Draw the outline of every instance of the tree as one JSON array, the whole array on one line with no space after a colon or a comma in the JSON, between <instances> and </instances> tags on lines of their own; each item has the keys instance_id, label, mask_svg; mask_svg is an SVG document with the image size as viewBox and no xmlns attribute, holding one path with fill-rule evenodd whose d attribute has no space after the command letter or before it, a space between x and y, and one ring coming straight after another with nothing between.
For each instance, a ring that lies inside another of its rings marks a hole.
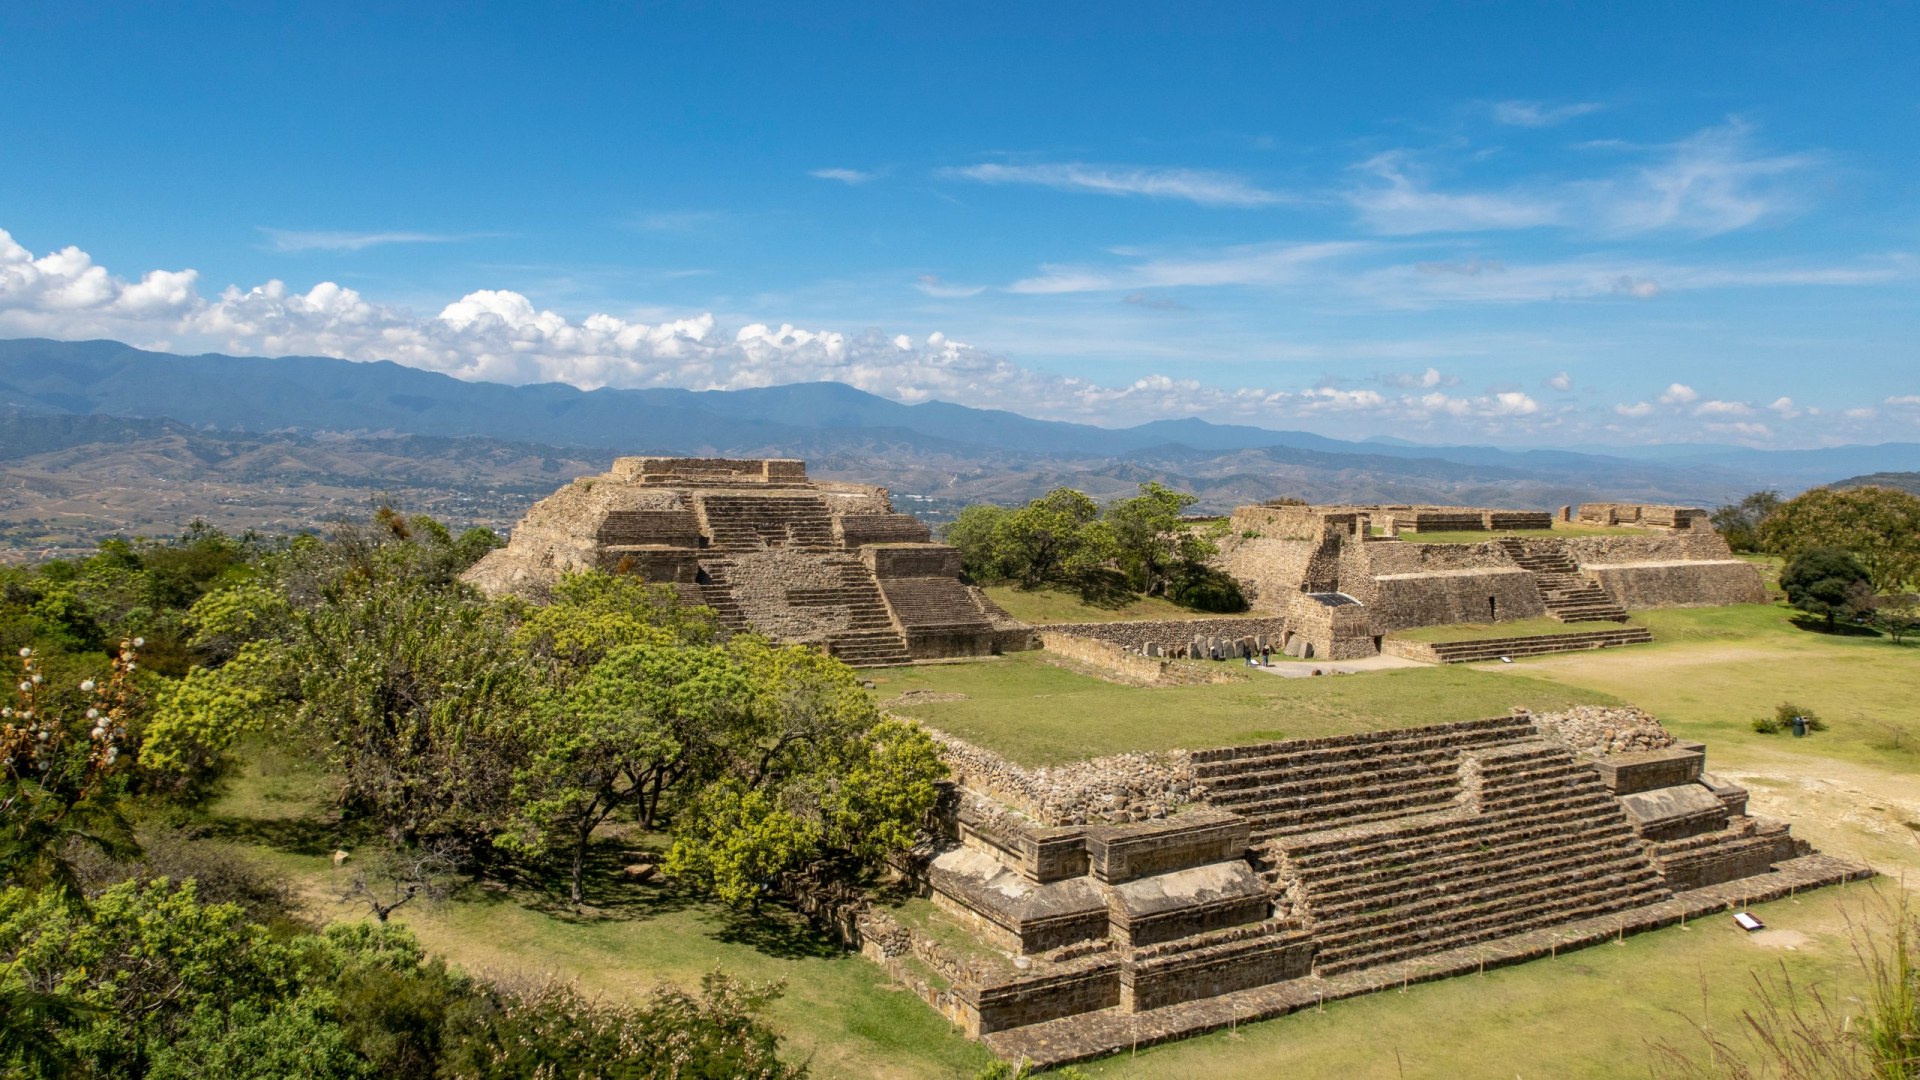
<instances>
[{"instance_id":1,"label":"tree","mask_svg":"<svg viewBox=\"0 0 1920 1080\"><path fill-rule=\"evenodd\" d=\"M563 681L590 668L615 649L638 645L709 644L717 638L720 628L711 608L683 606L673 585L648 583L629 576L592 571L565 574L553 588L550 603L525 612L515 632L515 641L552 667Z\"/></svg>"},{"instance_id":2,"label":"tree","mask_svg":"<svg viewBox=\"0 0 1920 1080\"><path fill-rule=\"evenodd\" d=\"M1181 521L1181 513L1198 500L1194 495L1165 487L1157 482L1141 483L1139 496L1114 502L1106 510L1104 519L1112 532L1116 563L1133 590L1150 595L1166 594L1176 571L1201 562L1216 552L1218 547L1194 532L1190 524Z\"/></svg>"},{"instance_id":3,"label":"tree","mask_svg":"<svg viewBox=\"0 0 1920 1080\"><path fill-rule=\"evenodd\" d=\"M1109 532L1097 526L1100 511L1096 503L1082 492L1065 487L1056 489L1003 517L994 532L994 547L999 565L1012 577L1028 589L1068 582L1078 575L1104 564L1113 552Z\"/></svg>"},{"instance_id":4,"label":"tree","mask_svg":"<svg viewBox=\"0 0 1920 1080\"><path fill-rule=\"evenodd\" d=\"M1760 550L1759 526L1784 502L1779 493L1771 489L1749 493L1736 503L1721 506L1711 513L1710 522L1734 551L1751 552Z\"/></svg>"},{"instance_id":5,"label":"tree","mask_svg":"<svg viewBox=\"0 0 1920 1080\"><path fill-rule=\"evenodd\" d=\"M515 642L505 613L464 589L404 579L343 585L336 598L300 614L281 661L298 676L293 696L279 711L290 728L323 750L343 777L343 808L374 821L401 847L436 838L460 840L477 858L506 812L515 770L523 759L522 722L538 683L536 670Z\"/></svg>"},{"instance_id":6,"label":"tree","mask_svg":"<svg viewBox=\"0 0 1920 1080\"><path fill-rule=\"evenodd\" d=\"M964 575L975 584L993 584L1010 578L1013 574L1003 565L999 548L1000 531L1010 511L1003 507L987 504L975 504L962 509L953 521L944 526L941 532L942 539L961 554Z\"/></svg>"},{"instance_id":7,"label":"tree","mask_svg":"<svg viewBox=\"0 0 1920 1080\"><path fill-rule=\"evenodd\" d=\"M512 851L536 857L558 851L570 857L570 897L576 906L583 902L585 858L594 830L621 808L636 807L644 826L653 827L663 794L692 772L721 740L721 729L749 706L752 692L745 669L724 649L657 642L616 648L572 685L548 694L533 709L529 728L530 758L515 776L513 828L500 841Z\"/></svg>"},{"instance_id":8,"label":"tree","mask_svg":"<svg viewBox=\"0 0 1920 1080\"><path fill-rule=\"evenodd\" d=\"M1848 551L1835 547L1815 547L1801 552L1792 559L1782 572L1780 581L1789 603L1803 612L1823 619L1830 631L1838 618L1853 618L1871 610L1873 594L1869 571Z\"/></svg>"},{"instance_id":9,"label":"tree","mask_svg":"<svg viewBox=\"0 0 1920 1080\"><path fill-rule=\"evenodd\" d=\"M1901 593L1877 598L1873 607L1872 624L1888 636L1893 643L1898 644L1907 636L1920 628L1920 597L1912 593Z\"/></svg>"},{"instance_id":10,"label":"tree","mask_svg":"<svg viewBox=\"0 0 1920 1080\"><path fill-rule=\"evenodd\" d=\"M735 639L729 648L746 668L752 693L747 709L732 713L708 759L713 768L676 816L665 871L698 884L733 905L756 905L784 874L837 863L846 874L857 874L914 842L933 808L945 769L929 736L911 723L883 720L851 669L810 648L774 646L751 636Z\"/></svg>"},{"instance_id":11,"label":"tree","mask_svg":"<svg viewBox=\"0 0 1920 1080\"><path fill-rule=\"evenodd\" d=\"M1831 547L1849 551L1866 570L1874 591L1896 593L1920 584L1920 497L1890 488L1866 487L1849 489L1815 488L1782 504L1759 525L1758 534L1764 550L1790 559L1816 548Z\"/></svg>"},{"instance_id":12,"label":"tree","mask_svg":"<svg viewBox=\"0 0 1920 1080\"><path fill-rule=\"evenodd\" d=\"M63 902L79 905L83 901L72 861L75 845L89 846L116 858L138 852L122 809L126 776L133 757L124 751L139 705L134 683L139 638L123 642L108 680L80 682L77 695L67 695L47 682L33 648L20 649L21 674L15 706L0 708L0 885L44 887Z\"/></svg>"}]
</instances>

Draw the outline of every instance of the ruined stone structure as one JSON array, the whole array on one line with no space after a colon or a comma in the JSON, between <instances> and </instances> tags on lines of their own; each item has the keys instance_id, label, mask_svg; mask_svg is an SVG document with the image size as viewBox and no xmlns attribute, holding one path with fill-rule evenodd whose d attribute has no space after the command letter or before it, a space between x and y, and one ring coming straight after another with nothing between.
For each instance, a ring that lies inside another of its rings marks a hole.
<instances>
[{"instance_id":1,"label":"ruined stone structure","mask_svg":"<svg viewBox=\"0 0 1920 1080\"><path fill-rule=\"evenodd\" d=\"M964 1029L1006 1057L1053 1065L1311 1006L1316 1002L1532 958L1819 885L1871 875L1869 868L1813 853L1781 824L1747 816L1745 791L1704 771L1704 747L1678 741L1637 710L1582 708L1569 712L1158 755L1129 755L1050 770L1026 771L972 745L945 740L959 792L948 841L922 875L936 912L917 926L870 908L853 921L861 949Z\"/></svg>"},{"instance_id":2,"label":"ruined stone structure","mask_svg":"<svg viewBox=\"0 0 1920 1080\"><path fill-rule=\"evenodd\" d=\"M866 667L1028 648L1033 633L959 581L960 561L956 550L933 541L926 525L895 511L885 488L809 480L801 460L625 457L603 475L581 478L535 505L513 531L508 545L487 555L466 576L484 591L542 598L564 572L594 569L633 574L677 586L685 602L710 606L729 630L757 630L780 642L817 644L850 663Z\"/></svg>"},{"instance_id":3,"label":"ruined stone structure","mask_svg":"<svg viewBox=\"0 0 1920 1080\"><path fill-rule=\"evenodd\" d=\"M1327 659L1351 659L1379 653L1383 638L1396 630L1461 623L1491 623L1548 616L1564 622L1623 622L1627 609L1765 602L1765 589L1755 568L1733 556L1702 511L1589 503L1579 509L1580 520L1604 524L1630 522L1642 530L1629 535L1552 536L1550 513L1425 507L1249 506L1236 509L1220 563L1253 594L1255 608L1286 620L1285 652ZM1498 531L1482 543L1420 543L1419 531Z\"/></svg>"}]
</instances>

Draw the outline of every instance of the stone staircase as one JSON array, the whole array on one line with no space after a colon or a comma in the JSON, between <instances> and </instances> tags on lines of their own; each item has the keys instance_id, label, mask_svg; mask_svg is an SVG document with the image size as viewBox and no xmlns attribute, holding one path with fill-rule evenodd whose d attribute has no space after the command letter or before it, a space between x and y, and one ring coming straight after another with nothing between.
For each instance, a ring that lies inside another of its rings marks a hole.
<instances>
[{"instance_id":1,"label":"stone staircase","mask_svg":"<svg viewBox=\"0 0 1920 1080\"><path fill-rule=\"evenodd\" d=\"M1654 639L1646 627L1622 627L1617 629L1571 633L1446 642L1417 642L1388 638L1381 646L1385 654L1432 663L1464 663L1589 650L1644 643Z\"/></svg>"},{"instance_id":2,"label":"stone staircase","mask_svg":"<svg viewBox=\"0 0 1920 1080\"><path fill-rule=\"evenodd\" d=\"M912 662L905 639L894 624L875 580L866 566L856 560L843 560L836 565L841 578L838 585L825 588L790 588L786 594L787 604L797 608L810 607L846 611L848 618L847 628L830 632L825 641L829 652L851 666L860 667L896 666Z\"/></svg>"},{"instance_id":3,"label":"stone staircase","mask_svg":"<svg viewBox=\"0 0 1920 1080\"><path fill-rule=\"evenodd\" d=\"M1460 762L1463 751L1531 738L1537 734L1530 718L1503 717L1434 727L1196 752L1192 755L1196 782L1205 787L1207 803L1249 818L1255 843L1275 838L1353 826L1428 813L1454 803L1461 794Z\"/></svg>"},{"instance_id":4,"label":"stone staircase","mask_svg":"<svg viewBox=\"0 0 1920 1080\"><path fill-rule=\"evenodd\" d=\"M684 604L707 606L713 610L721 627L731 633L746 632L750 627L744 612L733 593L730 581L728 564L723 560L702 560L701 567L709 580L696 584L678 584L676 587Z\"/></svg>"},{"instance_id":5,"label":"stone staircase","mask_svg":"<svg viewBox=\"0 0 1920 1080\"><path fill-rule=\"evenodd\" d=\"M1495 541L1513 561L1533 575L1548 614L1562 622L1627 621L1627 612L1581 571L1562 541L1500 537Z\"/></svg>"},{"instance_id":6,"label":"stone staircase","mask_svg":"<svg viewBox=\"0 0 1920 1080\"><path fill-rule=\"evenodd\" d=\"M836 546L831 519L823 499L816 495L796 494L790 495L701 495L695 501L701 527L712 549L720 551L748 551L779 547L807 550L830 550Z\"/></svg>"},{"instance_id":7,"label":"stone staircase","mask_svg":"<svg viewBox=\"0 0 1920 1080\"><path fill-rule=\"evenodd\" d=\"M1478 803L1408 821L1275 835L1261 860L1292 875L1312 924L1316 973L1325 977L1663 901L1672 896L1658 870L1651 864L1619 804L1593 771L1563 748L1536 738L1468 752L1478 768ZM1347 814L1348 821L1366 821L1368 814Z\"/></svg>"},{"instance_id":8,"label":"stone staircase","mask_svg":"<svg viewBox=\"0 0 1920 1080\"><path fill-rule=\"evenodd\" d=\"M899 625L917 630L962 630L986 632L991 630L991 623L987 615L975 602L967 587L955 578L939 577L885 579L879 585Z\"/></svg>"}]
</instances>

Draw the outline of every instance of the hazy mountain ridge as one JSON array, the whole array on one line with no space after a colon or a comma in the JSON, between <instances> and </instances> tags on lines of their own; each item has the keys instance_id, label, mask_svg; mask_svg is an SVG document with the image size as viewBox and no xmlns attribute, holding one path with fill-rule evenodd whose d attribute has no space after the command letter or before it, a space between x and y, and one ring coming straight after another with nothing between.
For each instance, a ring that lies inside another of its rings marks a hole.
<instances>
[{"instance_id":1,"label":"hazy mountain ridge","mask_svg":"<svg viewBox=\"0 0 1920 1080\"><path fill-rule=\"evenodd\" d=\"M1319 501L1423 501L1546 507L1596 498L1628 498L1711 505L1765 486L1790 492L1862 469L1832 466L1870 460L1880 472L1920 466L1920 446L1909 444L1781 453L1706 446L1664 456L1414 445L1395 438L1356 442L1185 418L1110 430L940 402L906 406L841 384L815 383L742 391L604 390L471 383L390 363L313 358L177 357L110 343L31 340L0 341L0 530L11 547L65 547L112 531L166 533L201 515L227 527L308 528L383 493L464 524L510 525L534 499L577 475L602 471L614 455L642 453L804 457L817 476L886 484L906 508L938 522L971 501L1018 502L1065 484L1107 499L1153 479L1193 491L1209 511L1283 495Z\"/></svg>"}]
</instances>

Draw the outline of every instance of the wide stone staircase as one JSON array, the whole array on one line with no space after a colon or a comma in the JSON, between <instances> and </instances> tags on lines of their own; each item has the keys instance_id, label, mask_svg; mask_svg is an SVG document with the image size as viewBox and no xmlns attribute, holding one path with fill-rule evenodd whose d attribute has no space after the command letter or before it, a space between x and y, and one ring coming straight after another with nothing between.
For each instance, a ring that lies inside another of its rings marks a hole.
<instances>
[{"instance_id":1,"label":"wide stone staircase","mask_svg":"<svg viewBox=\"0 0 1920 1080\"><path fill-rule=\"evenodd\" d=\"M826 641L829 652L851 666L860 667L896 666L912 662L905 640L891 619L886 603L871 573L863 563L851 558L837 562L840 583L824 588L788 588L785 601L792 607L845 611L848 621L846 628L829 632Z\"/></svg>"},{"instance_id":2,"label":"wide stone staircase","mask_svg":"<svg viewBox=\"0 0 1920 1080\"><path fill-rule=\"evenodd\" d=\"M1274 838L1266 858L1296 879L1317 947L1314 969L1323 976L1397 961L1658 902L1672 896L1616 801L1589 765L1578 761L1565 749L1538 739L1473 753L1479 772L1479 807L1356 832L1350 828Z\"/></svg>"},{"instance_id":3,"label":"wide stone staircase","mask_svg":"<svg viewBox=\"0 0 1920 1080\"><path fill-rule=\"evenodd\" d=\"M1600 586L1582 572L1562 541L1511 537L1499 537L1496 542L1514 562L1532 574L1548 614L1562 622L1614 621L1625 622L1629 615Z\"/></svg>"},{"instance_id":4,"label":"wide stone staircase","mask_svg":"<svg viewBox=\"0 0 1920 1080\"><path fill-rule=\"evenodd\" d=\"M794 494L790 495L700 495L695 500L699 520L711 548L720 551L747 551L781 547L825 551L836 546L830 513L818 495Z\"/></svg>"},{"instance_id":5,"label":"wide stone staircase","mask_svg":"<svg viewBox=\"0 0 1920 1080\"><path fill-rule=\"evenodd\" d=\"M1193 752L1195 781L1205 787L1207 803L1249 818L1255 843L1274 837L1312 832L1428 812L1453 803L1461 792L1459 769L1462 751L1535 736L1530 718L1502 717L1442 726Z\"/></svg>"},{"instance_id":6,"label":"wide stone staircase","mask_svg":"<svg viewBox=\"0 0 1920 1080\"><path fill-rule=\"evenodd\" d=\"M1614 629L1502 638L1443 642L1418 642L1389 638L1382 645L1382 653L1432 663L1468 663L1598 649L1650 642L1654 637L1646 627L1632 626Z\"/></svg>"},{"instance_id":7,"label":"wide stone staircase","mask_svg":"<svg viewBox=\"0 0 1920 1080\"><path fill-rule=\"evenodd\" d=\"M949 577L888 578L880 583L886 602L901 625L916 630L990 632L992 628L988 615L976 604L968 588L957 579Z\"/></svg>"}]
</instances>

